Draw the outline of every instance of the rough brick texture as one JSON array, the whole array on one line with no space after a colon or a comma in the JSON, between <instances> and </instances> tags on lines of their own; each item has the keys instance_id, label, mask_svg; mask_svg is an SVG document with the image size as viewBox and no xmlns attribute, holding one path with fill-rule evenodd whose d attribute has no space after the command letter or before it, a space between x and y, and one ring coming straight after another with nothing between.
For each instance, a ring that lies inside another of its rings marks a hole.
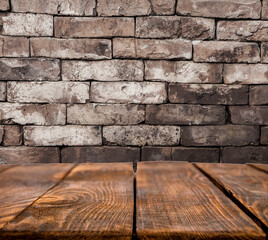
<instances>
[{"instance_id":1,"label":"rough brick texture","mask_svg":"<svg viewBox=\"0 0 268 240\"><path fill-rule=\"evenodd\" d=\"M40 163L53 162L122 162L157 161L218 162L239 163L268 163L268 0L0 0L0 164Z\"/></svg>"}]
</instances>

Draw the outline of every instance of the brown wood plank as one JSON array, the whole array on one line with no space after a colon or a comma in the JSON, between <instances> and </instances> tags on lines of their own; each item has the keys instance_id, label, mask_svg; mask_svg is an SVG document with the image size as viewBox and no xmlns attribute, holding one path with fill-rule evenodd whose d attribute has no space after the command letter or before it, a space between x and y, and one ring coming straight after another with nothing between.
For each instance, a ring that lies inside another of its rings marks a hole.
<instances>
[{"instance_id":1,"label":"brown wood plank","mask_svg":"<svg viewBox=\"0 0 268 240\"><path fill-rule=\"evenodd\" d=\"M10 168L12 168L17 165L0 165L0 173L5 171Z\"/></svg>"},{"instance_id":2,"label":"brown wood plank","mask_svg":"<svg viewBox=\"0 0 268 240\"><path fill-rule=\"evenodd\" d=\"M131 163L119 163L99 164L90 163L78 165L61 183L39 199L16 219L5 227L1 236L16 239L23 236L32 239L101 239L105 238L114 239L131 239L132 234L134 201L133 194L133 172Z\"/></svg>"},{"instance_id":3,"label":"brown wood plank","mask_svg":"<svg viewBox=\"0 0 268 240\"><path fill-rule=\"evenodd\" d=\"M66 173L73 165L69 164L62 165L58 164L39 164L37 165L33 165L17 166L1 173L0 176L0 229L2 228L19 214L34 201L43 194L58 183L62 179Z\"/></svg>"},{"instance_id":4,"label":"brown wood plank","mask_svg":"<svg viewBox=\"0 0 268 240\"><path fill-rule=\"evenodd\" d=\"M199 171L191 164L184 162L144 162L138 163L137 178L137 233L138 239L265 239L265 235L263 231L243 212L212 183Z\"/></svg>"},{"instance_id":5,"label":"brown wood plank","mask_svg":"<svg viewBox=\"0 0 268 240\"><path fill-rule=\"evenodd\" d=\"M267 229L268 223L268 175L265 173L255 169L246 165L236 164L207 164L195 164L217 181L218 185L219 184L229 192L237 199L260 220L264 223Z\"/></svg>"},{"instance_id":6,"label":"brown wood plank","mask_svg":"<svg viewBox=\"0 0 268 240\"><path fill-rule=\"evenodd\" d=\"M248 164L246 165L250 165L249 166L262 171L266 173L268 173L268 164Z\"/></svg>"}]
</instances>

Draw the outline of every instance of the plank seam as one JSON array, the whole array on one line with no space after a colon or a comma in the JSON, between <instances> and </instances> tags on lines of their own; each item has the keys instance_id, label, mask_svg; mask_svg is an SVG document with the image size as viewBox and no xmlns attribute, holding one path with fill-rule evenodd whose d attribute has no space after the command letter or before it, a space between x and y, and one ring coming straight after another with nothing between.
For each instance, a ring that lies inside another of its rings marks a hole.
<instances>
[{"instance_id":1,"label":"plank seam","mask_svg":"<svg viewBox=\"0 0 268 240\"><path fill-rule=\"evenodd\" d=\"M223 194L227 197L238 207L262 229L266 235L267 240L268 238L268 228L261 219L260 219L253 213L241 202L236 198L230 190L227 190L221 182L221 181L215 178L209 174L204 170L200 167L194 163L192 165L209 179Z\"/></svg>"},{"instance_id":2,"label":"plank seam","mask_svg":"<svg viewBox=\"0 0 268 240\"><path fill-rule=\"evenodd\" d=\"M7 225L15 220L21 215L28 209L37 201L45 195L51 190L60 184L71 172L78 164L76 164L72 166L64 175L56 184L51 187L41 195L38 197L26 207L12 219L5 224L4 224L2 228L0 228L0 230L3 230Z\"/></svg>"},{"instance_id":3,"label":"plank seam","mask_svg":"<svg viewBox=\"0 0 268 240\"><path fill-rule=\"evenodd\" d=\"M257 166L250 164L246 164L246 166L248 166L254 169L265 173L268 174L268 170L267 172L265 169L260 168Z\"/></svg>"}]
</instances>

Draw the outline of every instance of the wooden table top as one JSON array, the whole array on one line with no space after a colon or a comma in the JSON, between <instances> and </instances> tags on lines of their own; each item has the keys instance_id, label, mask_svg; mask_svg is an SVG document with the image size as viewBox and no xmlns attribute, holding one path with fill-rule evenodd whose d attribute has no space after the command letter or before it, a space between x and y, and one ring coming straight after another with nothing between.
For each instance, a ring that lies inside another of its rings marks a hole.
<instances>
[{"instance_id":1,"label":"wooden table top","mask_svg":"<svg viewBox=\"0 0 268 240\"><path fill-rule=\"evenodd\" d=\"M4 165L0 165L0 239L267 239L268 219L268 165L252 164L228 164L200 163L192 164L185 162L138 162L136 175L133 171L132 163L102 163L68 164Z\"/></svg>"}]
</instances>

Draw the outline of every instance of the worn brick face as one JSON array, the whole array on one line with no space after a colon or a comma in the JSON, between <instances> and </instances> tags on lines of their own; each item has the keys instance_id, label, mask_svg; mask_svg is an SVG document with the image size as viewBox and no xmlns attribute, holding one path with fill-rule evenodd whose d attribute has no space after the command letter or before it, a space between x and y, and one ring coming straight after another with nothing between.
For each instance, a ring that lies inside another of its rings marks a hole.
<instances>
[{"instance_id":1,"label":"worn brick face","mask_svg":"<svg viewBox=\"0 0 268 240\"><path fill-rule=\"evenodd\" d=\"M234 85L212 84L201 85L203 84L179 84L173 83L175 84L170 84L168 90L168 94L170 102L177 103L182 103L205 104L218 104L233 105L248 104L248 86Z\"/></svg>"},{"instance_id":2,"label":"worn brick face","mask_svg":"<svg viewBox=\"0 0 268 240\"><path fill-rule=\"evenodd\" d=\"M27 38L23 37L15 37L1 36L0 39L0 57L29 57L29 41Z\"/></svg>"},{"instance_id":3,"label":"worn brick face","mask_svg":"<svg viewBox=\"0 0 268 240\"><path fill-rule=\"evenodd\" d=\"M6 97L6 82L0 82L0 101L5 101Z\"/></svg>"},{"instance_id":4,"label":"worn brick face","mask_svg":"<svg viewBox=\"0 0 268 240\"><path fill-rule=\"evenodd\" d=\"M1 0L0 5L0 11L5 11L9 9L10 8L9 4L9 0Z\"/></svg>"},{"instance_id":5,"label":"worn brick face","mask_svg":"<svg viewBox=\"0 0 268 240\"><path fill-rule=\"evenodd\" d=\"M6 146L18 146L22 144L22 134L21 127L17 125L13 125L9 126L5 126L4 131L3 145Z\"/></svg>"},{"instance_id":6,"label":"worn brick face","mask_svg":"<svg viewBox=\"0 0 268 240\"><path fill-rule=\"evenodd\" d=\"M252 105L263 105L268 104L268 86L266 85L261 85L259 86L251 86L250 89L250 95L249 97L251 106Z\"/></svg>"},{"instance_id":7,"label":"worn brick face","mask_svg":"<svg viewBox=\"0 0 268 240\"><path fill-rule=\"evenodd\" d=\"M262 62L267 63L268 63L268 43L262 43L261 48L261 50Z\"/></svg>"},{"instance_id":8,"label":"worn brick face","mask_svg":"<svg viewBox=\"0 0 268 240\"><path fill-rule=\"evenodd\" d=\"M268 0L263 0L262 3L262 18L264 19L268 19Z\"/></svg>"},{"instance_id":9,"label":"worn brick face","mask_svg":"<svg viewBox=\"0 0 268 240\"><path fill-rule=\"evenodd\" d=\"M134 36L134 19L132 18L92 18L83 18L75 17L77 18L63 17L56 17L54 21L55 25L55 36L58 37L112 37L116 36L121 37Z\"/></svg>"},{"instance_id":10,"label":"worn brick face","mask_svg":"<svg viewBox=\"0 0 268 240\"><path fill-rule=\"evenodd\" d=\"M268 145L268 127L262 127L261 130L261 136L260 143L266 145Z\"/></svg>"},{"instance_id":11,"label":"worn brick face","mask_svg":"<svg viewBox=\"0 0 268 240\"><path fill-rule=\"evenodd\" d=\"M31 41L31 56L38 57L63 58L61 59L111 59L111 41L103 39L68 39L46 38L32 38Z\"/></svg>"},{"instance_id":12,"label":"worn brick face","mask_svg":"<svg viewBox=\"0 0 268 240\"><path fill-rule=\"evenodd\" d=\"M0 126L0 145L2 143L4 135L4 126Z\"/></svg>"},{"instance_id":13,"label":"worn brick face","mask_svg":"<svg viewBox=\"0 0 268 240\"><path fill-rule=\"evenodd\" d=\"M185 104L181 105L169 104L164 105L146 105L146 123L151 124L161 124L196 125L222 124L226 123L225 122L225 107L221 106L211 106L189 105Z\"/></svg>"},{"instance_id":14,"label":"worn brick face","mask_svg":"<svg viewBox=\"0 0 268 240\"><path fill-rule=\"evenodd\" d=\"M143 81L143 65L142 61L138 60L110 60L108 61L63 61L62 66L62 76L63 80L82 80L82 81L86 80L109 81L117 81L121 80L134 81Z\"/></svg>"}]
</instances>

